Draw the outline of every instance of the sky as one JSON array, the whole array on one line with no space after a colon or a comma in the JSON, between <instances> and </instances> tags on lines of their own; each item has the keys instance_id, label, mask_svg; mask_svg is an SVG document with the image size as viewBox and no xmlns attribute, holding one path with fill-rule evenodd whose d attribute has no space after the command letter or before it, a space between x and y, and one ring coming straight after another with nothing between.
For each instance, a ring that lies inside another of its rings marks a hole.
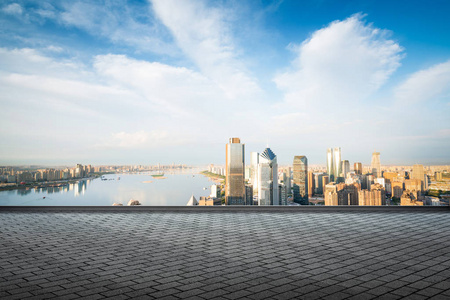
<instances>
[{"instance_id":1,"label":"sky","mask_svg":"<svg viewBox=\"0 0 450 300\"><path fill-rule=\"evenodd\" d=\"M231 137L239 137L245 145L247 163L251 152L263 152L268 145L277 156L279 164L291 164L295 155L306 155L310 164L326 165L326 148L341 147L343 159L370 165L372 151L379 151L381 163L386 165L435 164L450 164L450 2L445 0L352 1L322 0L287 1L176 1L172 0L134 1L116 0L98 1L2 0L0 4L0 164L171 164L225 164L225 145Z\"/></svg>"}]
</instances>

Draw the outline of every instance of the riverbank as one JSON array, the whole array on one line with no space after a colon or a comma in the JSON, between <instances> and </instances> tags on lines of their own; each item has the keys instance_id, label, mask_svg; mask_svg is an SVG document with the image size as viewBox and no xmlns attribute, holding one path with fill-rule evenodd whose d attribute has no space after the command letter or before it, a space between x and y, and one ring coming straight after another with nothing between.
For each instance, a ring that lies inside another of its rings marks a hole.
<instances>
[{"instance_id":1,"label":"riverbank","mask_svg":"<svg viewBox=\"0 0 450 300\"><path fill-rule=\"evenodd\" d=\"M225 180L225 176L209 172L205 170L206 171L202 171L199 173L205 176L219 181L223 181Z\"/></svg>"},{"instance_id":2,"label":"riverbank","mask_svg":"<svg viewBox=\"0 0 450 300\"><path fill-rule=\"evenodd\" d=\"M111 173L100 173L88 177L78 178L74 178L63 180L52 181L34 182L28 182L24 184L18 183L0 183L0 191L18 190L29 189L33 189L53 187L62 187L67 185L76 183L81 180L95 179L107 174L113 174Z\"/></svg>"}]
</instances>

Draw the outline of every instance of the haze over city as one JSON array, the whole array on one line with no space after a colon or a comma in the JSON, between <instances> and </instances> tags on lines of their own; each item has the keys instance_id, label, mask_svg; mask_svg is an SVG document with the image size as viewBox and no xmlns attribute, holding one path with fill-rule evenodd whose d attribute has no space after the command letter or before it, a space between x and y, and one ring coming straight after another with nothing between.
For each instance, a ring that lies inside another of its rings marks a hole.
<instances>
[{"instance_id":1,"label":"haze over city","mask_svg":"<svg viewBox=\"0 0 450 300\"><path fill-rule=\"evenodd\" d=\"M279 164L291 164L295 155L307 155L310 164L326 164L326 148L341 147L343 159L370 164L372 151L380 152L381 164L448 164L450 160L450 25L448 19L450 4L446 1L258 1L161 1L99 1L3 1L0 7L0 164L73 164L79 162L97 164L161 164L180 163L192 164L225 163L225 145L230 137L238 136L245 145L247 163L251 151L262 152L267 145L277 154Z\"/></svg>"}]
</instances>

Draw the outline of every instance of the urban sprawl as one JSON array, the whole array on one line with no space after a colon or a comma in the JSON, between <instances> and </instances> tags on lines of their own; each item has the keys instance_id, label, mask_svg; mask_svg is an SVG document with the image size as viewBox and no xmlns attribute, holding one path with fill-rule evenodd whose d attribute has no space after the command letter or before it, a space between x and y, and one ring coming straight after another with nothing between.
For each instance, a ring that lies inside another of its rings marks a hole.
<instances>
[{"instance_id":1,"label":"urban sprawl","mask_svg":"<svg viewBox=\"0 0 450 300\"><path fill-rule=\"evenodd\" d=\"M381 167L380 152L373 152L370 166L363 167L362 162L355 162L352 169L349 161L341 159L342 153L340 147L327 149L326 158L326 167L317 167L308 169L308 160L306 156L294 156L292 166L278 167L276 155L270 148L266 148L262 153L250 152L250 166L245 166L245 145L241 143L239 138L231 138L226 147L226 166L218 166L210 165L207 174L225 179L225 183L221 185L212 185L210 197L200 197L200 201L189 201L189 205L327 205L331 206L346 205L378 206L383 205L449 205L450 191L450 166L431 166L425 167L419 164L412 166L392 166ZM219 198L224 195L223 199Z\"/></svg>"}]
</instances>

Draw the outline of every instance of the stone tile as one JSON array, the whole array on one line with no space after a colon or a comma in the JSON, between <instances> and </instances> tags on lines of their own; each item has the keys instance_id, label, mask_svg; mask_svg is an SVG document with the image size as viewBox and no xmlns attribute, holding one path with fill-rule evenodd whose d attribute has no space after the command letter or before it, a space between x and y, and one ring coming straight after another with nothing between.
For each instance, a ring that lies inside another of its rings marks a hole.
<instances>
[{"instance_id":1,"label":"stone tile","mask_svg":"<svg viewBox=\"0 0 450 300\"><path fill-rule=\"evenodd\" d=\"M448 212L432 213L369 212L365 213L328 212L324 213L208 213L135 212L125 213L66 212L0 212L0 299L45 298L72 299L82 297L89 299L139 299L293 299L297 298L319 299L399 299L405 297L409 299L450 299L450 256L448 249L450 219Z\"/></svg>"}]
</instances>

